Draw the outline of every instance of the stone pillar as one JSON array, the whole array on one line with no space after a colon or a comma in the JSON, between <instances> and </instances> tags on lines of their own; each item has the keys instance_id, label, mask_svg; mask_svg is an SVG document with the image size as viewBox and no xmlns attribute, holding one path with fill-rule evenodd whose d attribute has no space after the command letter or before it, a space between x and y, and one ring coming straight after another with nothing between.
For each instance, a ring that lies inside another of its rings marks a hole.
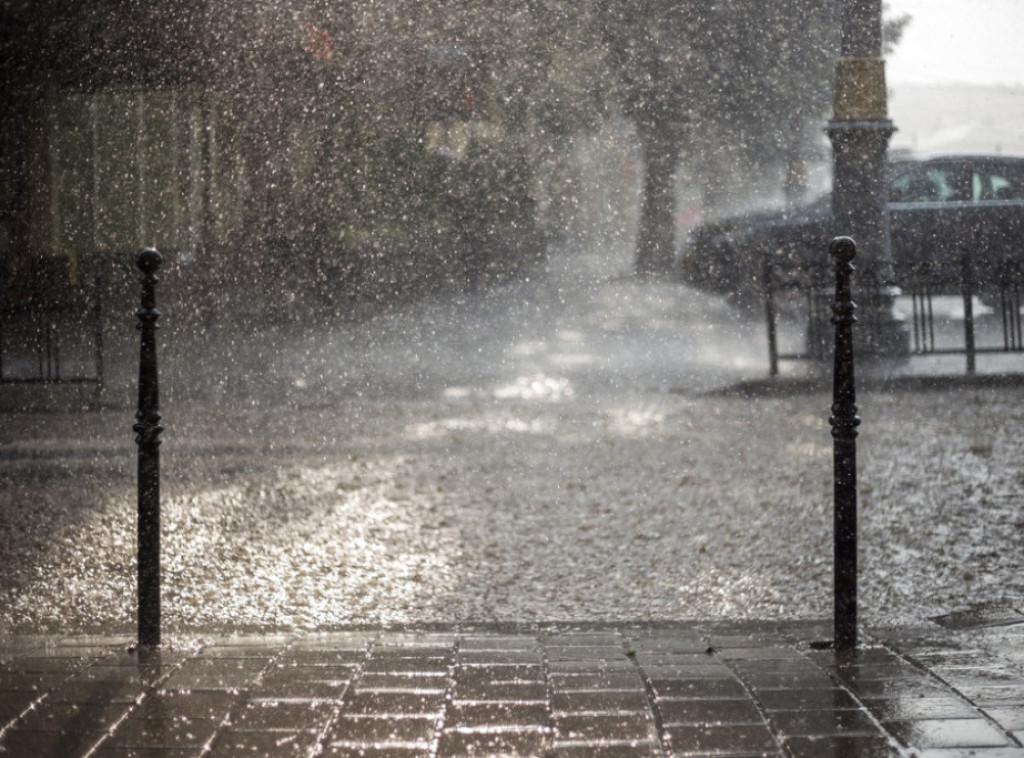
<instances>
[{"instance_id":1,"label":"stone pillar","mask_svg":"<svg viewBox=\"0 0 1024 758\"><path fill-rule=\"evenodd\" d=\"M852 237L856 241L861 272L857 294L863 327L858 334L859 355L908 355L909 340L905 327L892 313L895 294L888 206L889 173L888 145L895 128L888 116L885 71L882 56L882 0L842 0L841 54L837 62L832 118L826 128L833 147L834 162L832 204L835 234Z\"/></svg>"}]
</instances>

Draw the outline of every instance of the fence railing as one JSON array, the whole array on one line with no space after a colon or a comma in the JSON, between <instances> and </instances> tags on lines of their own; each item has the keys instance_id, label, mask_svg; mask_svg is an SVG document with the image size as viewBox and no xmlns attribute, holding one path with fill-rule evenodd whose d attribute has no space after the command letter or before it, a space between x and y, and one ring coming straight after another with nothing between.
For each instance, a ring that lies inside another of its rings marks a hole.
<instances>
[{"instance_id":1,"label":"fence railing","mask_svg":"<svg viewBox=\"0 0 1024 758\"><path fill-rule=\"evenodd\" d=\"M28 282L16 288L8 281L0 282L0 384L92 384L95 388L95 402L99 402L104 386L102 275L97 271L86 274L69 271L66 261L36 261L25 277Z\"/></svg>"},{"instance_id":2,"label":"fence railing","mask_svg":"<svg viewBox=\"0 0 1024 758\"><path fill-rule=\"evenodd\" d=\"M977 272L970 253L963 254L959 268L951 274L936 267L917 266L895 271L895 286L873 281L869 271L858 277L862 281L854 296L860 307L858 333L863 344L881 343L880 333L898 319L905 334L906 356L964 355L964 373L976 374L979 354L1024 354L1024 264L1012 262ZM780 268L769 257L765 258L762 282L766 316L770 374L776 376L782 361L827 360L831 355L832 347L828 325L830 296L827 266L811 269ZM1019 370L1024 373L1024 361Z\"/></svg>"}]
</instances>

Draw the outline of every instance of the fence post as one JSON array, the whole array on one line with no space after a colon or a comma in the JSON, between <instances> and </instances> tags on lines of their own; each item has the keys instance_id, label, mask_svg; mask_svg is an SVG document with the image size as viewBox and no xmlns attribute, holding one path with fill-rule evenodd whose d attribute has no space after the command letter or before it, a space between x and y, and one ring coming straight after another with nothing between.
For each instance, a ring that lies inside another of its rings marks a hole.
<instances>
[{"instance_id":1,"label":"fence post","mask_svg":"<svg viewBox=\"0 0 1024 758\"><path fill-rule=\"evenodd\" d=\"M773 288L774 270L771 251L765 253L763 261L763 288L765 303L770 370L770 376L775 377L779 375L779 361L776 313Z\"/></svg>"},{"instance_id":2,"label":"fence post","mask_svg":"<svg viewBox=\"0 0 1024 758\"><path fill-rule=\"evenodd\" d=\"M973 376L976 372L976 352L975 331L973 307L974 285L974 272L970 253L964 249L962 253L962 294L964 309L965 348L966 358L966 374Z\"/></svg>"},{"instance_id":3,"label":"fence post","mask_svg":"<svg viewBox=\"0 0 1024 758\"><path fill-rule=\"evenodd\" d=\"M855 401L853 338L852 326L856 322L855 309L851 291L852 261L857 253L855 243L850 237L838 237L829 245L836 277L836 287L832 321L835 326L835 343L832 411L830 421L834 445L834 645L837 650L851 650L857 646L857 512L856 439L860 422Z\"/></svg>"},{"instance_id":4,"label":"fence post","mask_svg":"<svg viewBox=\"0 0 1024 758\"><path fill-rule=\"evenodd\" d=\"M95 300L93 309L96 377L95 407L98 411L101 406L104 394L103 332L103 313L102 306L103 278L101 273L98 269L94 275L94 294Z\"/></svg>"},{"instance_id":5,"label":"fence post","mask_svg":"<svg viewBox=\"0 0 1024 758\"><path fill-rule=\"evenodd\" d=\"M141 306L136 313L141 337L137 423L133 426L138 447L138 584L138 644L143 647L158 646L160 641L160 494L159 449L164 428L160 423L156 342L156 322L160 315L155 300L156 273L162 262L162 257L156 249L145 249L138 253L136 263L141 272L142 293Z\"/></svg>"}]
</instances>

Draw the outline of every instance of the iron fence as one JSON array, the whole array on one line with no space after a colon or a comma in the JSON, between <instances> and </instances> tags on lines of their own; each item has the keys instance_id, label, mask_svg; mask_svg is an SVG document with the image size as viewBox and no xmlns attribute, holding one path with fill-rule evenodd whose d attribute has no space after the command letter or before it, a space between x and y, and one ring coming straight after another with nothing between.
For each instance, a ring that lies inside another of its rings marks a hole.
<instances>
[{"instance_id":1,"label":"iron fence","mask_svg":"<svg viewBox=\"0 0 1024 758\"><path fill-rule=\"evenodd\" d=\"M15 285L8 270L0 286L0 384L94 384L96 403L100 400L104 383L102 274L98 271L85 274L74 269L64 260L36 260Z\"/></svg>"},{"instance_id":2,"label":"iron fence","mask_svg":"<svg viewBox=\"0 0 1024 758\"><path fill-rule=\"evenodd\" d=\"M886 354L884 334L888 328L890 353L892 326L896 322L903 342L891 357L908 359L917 356L964 355L964 373L976 374L979 354L1024 354L1024 263L1009 261L977 271L971 255L965 252L956 273L923 264L895 270L895 285L874 280L870 271L858 272L861 284L854 296L858 303L858 338L866 353ZM771 375L778 375L781 361L828 361L831 357L829 268L780 268L766 256L762 281Z\"/></svg>"}]
</instances>

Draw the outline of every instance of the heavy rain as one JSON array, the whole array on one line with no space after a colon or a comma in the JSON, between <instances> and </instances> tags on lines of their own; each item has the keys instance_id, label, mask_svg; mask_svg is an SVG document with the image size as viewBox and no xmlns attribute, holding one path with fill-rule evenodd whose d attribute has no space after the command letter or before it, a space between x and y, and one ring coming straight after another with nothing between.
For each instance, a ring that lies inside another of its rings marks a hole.
<instances>
[{"instance_id":1,"label":"heavy rain","mask_svg":"<svg viewBox=\"0 0 1024 758\"><path fill-rule=\"evenodd\" d=\"M695 259L696 240L716 229L750 251L764 228L727 225L774 212L795 220L830 187L833 155L828 135L842 19L831 1L460 3L281 0L244 4L166 2L143 14L122 3L9 2L3 5L0 414L0 633L130 631L136 606L136 407L139 360L137 250L153 246L164 256L156 289L159 317L163 622L169 630L328 629L340 626L828 617L832 606L833 492L830 353L821 342L821 278L790 246L778 255L795 273L777 295L779 366L773 365L761 259L731 251L723 279L718 259ZM858 293L893 307L905 332L898 355L867 355L860 371L861 614L869 624L911 623L976 603L1017 603L1023 595L1020 301L1003 296L1020 261L1005 261L993 226L965 231L979 249L974 291L928 281L927 299L915 289L932 267L900 258L906 226L893 221L892 255L866 245L864 271L890 280ZM993 207L1012 209L1011 232L1023 228L1024 171L1014 164L973 185ZM896 51L915 19L887 10L883 48ZM1014 135L964 152L1024 154ZM809 249L827 265L828 236L814 237ZM965 322L980 351L966 370ZM894 157L924 160L896 135ZM947 130L915 125L916 145ZM1020 89L1002 94L1019 109Z\"/></svg>"}]
</instances>

